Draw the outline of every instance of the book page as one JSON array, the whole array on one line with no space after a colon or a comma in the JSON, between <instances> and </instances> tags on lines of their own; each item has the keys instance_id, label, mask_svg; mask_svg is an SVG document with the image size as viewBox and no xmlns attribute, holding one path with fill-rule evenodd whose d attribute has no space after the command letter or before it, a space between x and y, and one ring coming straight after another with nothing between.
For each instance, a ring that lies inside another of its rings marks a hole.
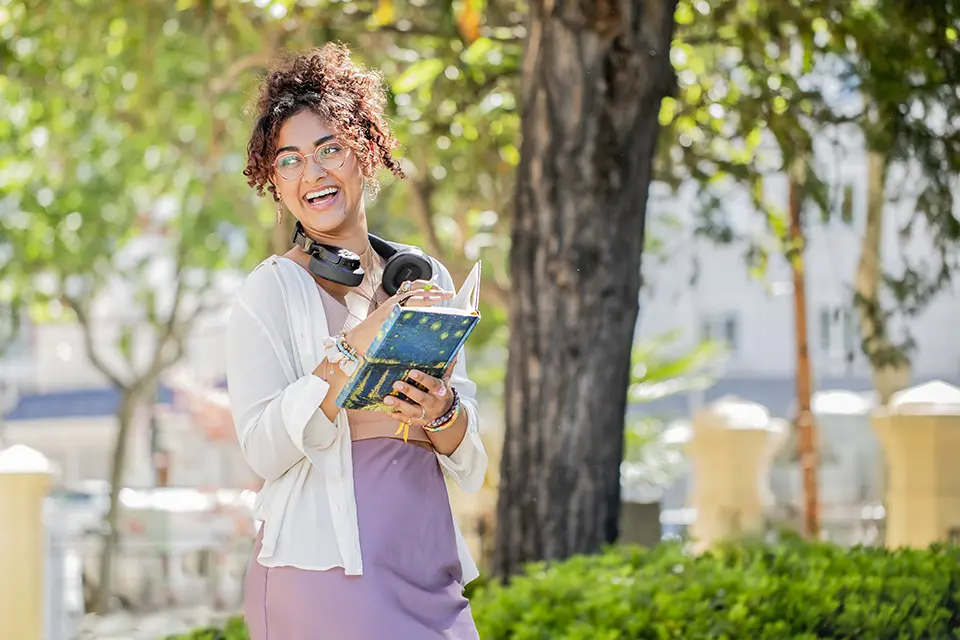
<instances>
[{"instance_id":1,"label":"book page","mask_svg":"<svg viewBox=\"0 0 960 640\"><path fill-rule=\"evenodd\" d=\"M451 300L450 307L470 313L474 313L478 310L479 302L479 292L481 280L481 262L477 261L471 270L460 289Z\"/></svg>"}]
</instances>

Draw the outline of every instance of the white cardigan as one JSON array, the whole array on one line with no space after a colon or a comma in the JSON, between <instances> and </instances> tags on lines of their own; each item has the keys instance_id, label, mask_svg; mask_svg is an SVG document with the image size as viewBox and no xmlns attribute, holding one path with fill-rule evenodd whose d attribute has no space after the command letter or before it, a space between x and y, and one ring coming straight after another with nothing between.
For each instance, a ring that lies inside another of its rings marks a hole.
<instances>
[{"instance_id":1,"label":"white cardigan","mask_svg":"<svg viewBox=\"0 0 960 640\"><path fill-rule=\"evenodd\" d=\"M323 357L322 339L329 334L321 297L315 281L302 267L286 257L271 256L248 275L233 308L226 333L226 369L230 401L241 449L252 470L266 481L256 500L256 518L264 522L262 549L257 559L263 567L292 566L313 571L342 567L347 575L363 574L354 490L351 439L345 411L341 410L332 423L319 408L330 386L312 373ZM479 491L489 462L479 435L475 384L467 377L465 355L461 351L450 381L456 388L469 421L462 444L449 456L436 454L444 472L468 493ZM478 576L478 570L454 521L464 585ZM446 290L455 290L450 273L434 259L434 282Z\"/></svg>"}]
</instances>

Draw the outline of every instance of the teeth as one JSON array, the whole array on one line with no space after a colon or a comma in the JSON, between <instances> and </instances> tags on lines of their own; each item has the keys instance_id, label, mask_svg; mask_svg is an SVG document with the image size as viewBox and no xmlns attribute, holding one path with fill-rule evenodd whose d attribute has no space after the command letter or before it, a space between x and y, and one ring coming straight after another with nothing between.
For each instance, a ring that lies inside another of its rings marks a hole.
<instances>
[{"instance_id":1,"label":"teeth","mask_svg":"<svg viewBox=\"0 0 960 640\"><path fill-rule=\"evenodd\" d=\"M337 193L339 188L333 187L328 187L318 190L312 191L306 194L305 199L310 200Z\"/></svg>"}]
</instances>

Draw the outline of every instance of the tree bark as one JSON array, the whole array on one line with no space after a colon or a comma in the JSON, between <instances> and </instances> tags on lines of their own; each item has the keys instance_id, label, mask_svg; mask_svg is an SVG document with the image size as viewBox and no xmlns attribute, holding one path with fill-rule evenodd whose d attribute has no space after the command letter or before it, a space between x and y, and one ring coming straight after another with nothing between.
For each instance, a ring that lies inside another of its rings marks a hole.
<instances>
[{"instance_id":1,"label":"tree bark","mask_svg":"<svg viewBox=\"0 0 960 640\"><path fill-rule=\"evenodd\" d=\"M518 170L510 261L512 289L508 370L505 389L506 431L501 467L494 573L507 578L528 562L593 552L617 538L626 399L632 343L637 318L645 213L661 101L674 84L669 58L675 0L606 0L595 2L536 0L530 4L529 33L524 52L521 162Z\"/></svg>"},{"instance_id":2,"label":"tree bark","mask_svg":"<svg viewBox=\"0 0 960 640\"><path fill-rule=\"evenodd\" d=\"M805 178L805 168L802 160L795 160L792 168L789 185L790 249L787 256L791 266L794 289L795 335L796 370L795 375L797 409L796 424L798 439L798 454L802 471L804 512L804 534L811 539L817 539L820 530L818 484L819 453L815 419L812 410L812 370L809 352L805 276L805 240L803 220L803 193Z\"/></svg>"},{"instance_id":3,"label":"tree bark","mask_svg":"<svg viewBox=\"0 0 960 640\"><path fill-rule=\"evenodd\" d=\"M134 389L124 389L117 413L118 427L114 449L111 469L109 510L104 521L104 535L102 552L100 556L99 574L93 611L102 615L108 613L112 588L113 560L115 556L119 540L118 524L119 518L119 494L123 487L129 436L140 403L140 399Z\"/></svg>"},{"instance_id":4,"label":"tree bark","mask_svg":"<svg viewBox=\"0 0 960 640\"><path fill-rule=\"evenodd\" d=\"M885 317L882 312L879 295L882 272L881 247L882 239L886 158L877 152L868 152L868 194L865 227L855 283L855 306L857 310L863 349L870 363L873 382L882 404L886 404L893 393L907 387L911 376L910 360L891 343Z\"/></svg>"}]
</instances>

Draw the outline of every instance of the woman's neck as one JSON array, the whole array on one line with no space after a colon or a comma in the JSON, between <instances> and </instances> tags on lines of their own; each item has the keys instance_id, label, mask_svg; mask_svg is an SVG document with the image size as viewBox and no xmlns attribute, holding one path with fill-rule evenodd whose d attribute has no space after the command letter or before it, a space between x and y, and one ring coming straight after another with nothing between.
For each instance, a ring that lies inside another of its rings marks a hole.
<instances>
[{"instance_id":1,"label":"woman's neck","mask_svg":"<svg viewBox=\"0 0 960 640\"><path fill-rule=\"evenodd\" d=\"M358 255L365 255L370 248L365 214L361 211L355 218L355 222L349 226L345 226L327 233L318 232L305 227L305 234L316 242L349 250Z\"/></svg>"},{"instance_id":2,"label":"woman's neck","mask_svg":"<svg viewBox=\"0 0 960 640\"><path fill-rule=\"evenodd\" d=\"M369 242L368 233L365 216L361 211L356 218L356 223L348 228L342 228L330 233L319 233L304 227L305 234L316 242L349 250L360 256L365 270L369 270L374 252ZM342 301L353 288L315 277L320 285L330 293ZM309 272L309 256L302 251L299 246L294 246L286 255L300 264Z\"/></svg>"}]
</instances>

